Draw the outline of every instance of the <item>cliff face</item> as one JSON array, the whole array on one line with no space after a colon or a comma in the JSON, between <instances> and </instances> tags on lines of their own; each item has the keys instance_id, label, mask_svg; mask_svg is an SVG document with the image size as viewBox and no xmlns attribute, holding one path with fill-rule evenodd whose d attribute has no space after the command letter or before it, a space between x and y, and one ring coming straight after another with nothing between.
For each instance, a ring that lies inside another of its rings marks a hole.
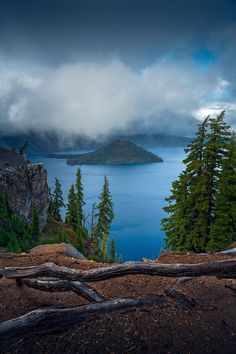
<instances>
[{"instance_id":1,"label":"cliff face","mask_svg":"<svg viewBox=\"0 0 236 354\"><path fill-rule=\"evenodd\" d=\"M47 183L47 173L42 164L27 164L22 156L20 161L18 154L1 149L0 152L0 193L7 195L10 208L20 217L23 217L27 222L31 223L32 205L35 204L39 216L40 228L42 229L46 222L47 218L47 210L49 199L49 189ZM7 161L6 160L6 154L8 154ZM16 164L15 157L18 159Z\"/></svg>"}]
</instances>

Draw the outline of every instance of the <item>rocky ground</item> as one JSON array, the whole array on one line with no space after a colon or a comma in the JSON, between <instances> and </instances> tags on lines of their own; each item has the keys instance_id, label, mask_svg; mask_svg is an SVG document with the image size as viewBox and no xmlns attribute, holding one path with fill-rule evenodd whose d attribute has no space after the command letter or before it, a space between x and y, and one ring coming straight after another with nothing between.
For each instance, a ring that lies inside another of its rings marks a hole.
<instances>
[{"instance_id":1,"label":"rocky ground","mask_svg":"<svg viewBox=\"0 0 236 354\"><path fill-rule=\"evenodd\" d=\"M169 301L168 306L158 307L148 307L128 312L115 312L88 320L79 325L64 329L60 333L36 335L28 333L26 337L16 337L12 340L1 340L0 345L0 353L20 353L24 354L49 353L103 353L123 353L173 353L178 354L192 353L197 354L206 353L233 354L236 350L236 292L226 286L229 285L236 288L236 282L232 280L225 280L214 277L200 277L185 283L179 283L177 279L154 276L136 275L131 275L89 284L105 296L111 298L132 297L162 293L166 290L173 289L183 294L193 302L194 306L186 306ZM73 306L88 303L84 299L72 292L54 293L47 293L24 287L17 287L15 281L2 278L0 282L0 322L16 317L36 308ZM64 256L53 251L45 255L30 254L20 255L0 253L0 268L8 266L25 266L41 264L48 261L71 268L88 269L105 266L94 262L78 260ZM230 258L229 256L209 255L177 255L163 254L158 261L162 263L195 263L209 260Z\"/></svg>"}]
</instances>

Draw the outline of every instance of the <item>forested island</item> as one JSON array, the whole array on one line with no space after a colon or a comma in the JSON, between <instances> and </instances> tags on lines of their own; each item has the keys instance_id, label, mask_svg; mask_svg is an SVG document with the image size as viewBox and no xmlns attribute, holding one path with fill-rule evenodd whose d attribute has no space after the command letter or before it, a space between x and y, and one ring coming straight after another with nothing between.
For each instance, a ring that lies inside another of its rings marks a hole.
<instances>
[{"instance_id":1,"label":"forested island","mask_svg":"<svg viewBox=\"0 0 236 354\"><path fill-rule=\"evenodd\" d=\"M162 162L163 160L158 156L153 153L148 151L142 147L138 146L130 141L122 140L117 140L95 151L82 154L50 154L46 157L60 158L67 159L67 163L70 165L93 164L134 164L151 163Z\"/></svg>"}]
</instances>

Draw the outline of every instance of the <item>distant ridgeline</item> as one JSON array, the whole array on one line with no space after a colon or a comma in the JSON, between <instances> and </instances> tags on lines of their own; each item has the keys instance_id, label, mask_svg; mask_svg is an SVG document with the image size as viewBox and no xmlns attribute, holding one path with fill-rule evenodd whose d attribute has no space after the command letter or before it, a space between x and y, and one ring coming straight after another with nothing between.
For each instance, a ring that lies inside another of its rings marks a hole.
<instances>
[{"instance_id":1,"label":"distant ridgeline","mask_svg":"<svg viewBox=\"0 0 236 354\"><path fill-rule=\"evenodd\" d=\"M117 140L104 147L97 149L96 151L77 155L69 154L57 155L59 154L50 154L46 157L66 158L69 165L90 164L132 164L155 163L164 161L160 157L133 143L129 141L121 140Z\"/></svg>"},{"instance_id":2,"label":"distant ridgeline","mask_svg":"<svg viewBox=\"0 0 236 354\"><path fill-rule=\"evenodd\" d=\"M154 134L150 135L144 134L138 134L130 135L118 134L106 137L102 139L98 140L76 134L68 136L68 139L64 138L62 141L60 134L54 132L50 132L42 134L38 134L34 132L31 132L27 134L6 136L0 135L0 146L10 149L14 146L18 150L26 140L28 143L27 151L30 152L48 153L68 149L97 149L116 140L127 140L139 145L147 147L186 147L191 142L191 138L165 134Z\"/></svg>"}]
</instances>

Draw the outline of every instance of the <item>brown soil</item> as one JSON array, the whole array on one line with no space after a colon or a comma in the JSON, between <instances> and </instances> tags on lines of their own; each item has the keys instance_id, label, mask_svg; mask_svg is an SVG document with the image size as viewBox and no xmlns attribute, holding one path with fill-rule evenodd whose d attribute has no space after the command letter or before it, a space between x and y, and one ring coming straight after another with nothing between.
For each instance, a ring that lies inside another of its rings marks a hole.
<instances>
[{"instance_id":1,"label":"brown soil","mask_svg":"<svg viewBox=\"0 0 236 354\"><path fill-rule=\"evenodd\" d=\"M192 353L196 354L207 353L231 354L236 352L236 292L225 287L226 283L236 287L235 280L220 280L214 277L201 277L185 283L177 283L176 279L154 276L130 275L90 284L105 296L110 298L139 296L153 294L159 294L168 289L174 289L186 295L188 299L195 300L197 306L189 307L178 305L173 301L169 301L169 306L157 307L148 307L128 312L115 312L86 321L80 325L65 329L59 333L31 336L29 332L26 338L17 337L10 341L4 340L0 342L0 352L29 354L44 353L73 353L115 353L145 353L178 354ZM14 281L1 278L0 283L0 322L19 316L34 309L52 306L56 307L73 306L87 303L88 302L72 292L56 293L47 293L25 287L19 288ZM49 261L61 265L73 268L88 269L105 266L91 261L80 261L54 253L43 255L18 255L1 253L0 268L8 266L22 266L37 265ZM167 253L158 258L161 263L194 263L216 259L226 259L231 257L211 255L171 255Z\"/></svg>"}]
</instances>

